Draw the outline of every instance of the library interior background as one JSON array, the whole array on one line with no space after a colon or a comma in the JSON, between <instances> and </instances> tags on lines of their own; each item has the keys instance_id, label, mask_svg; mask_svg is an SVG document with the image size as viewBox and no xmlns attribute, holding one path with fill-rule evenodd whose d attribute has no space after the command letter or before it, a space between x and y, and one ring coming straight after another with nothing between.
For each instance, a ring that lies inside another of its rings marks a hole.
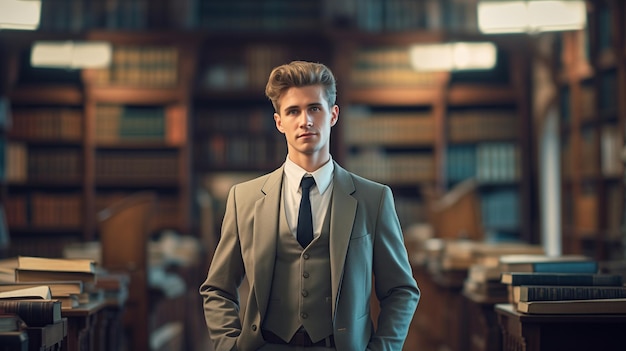
<instances>
[{"instance_id":1,"label":"library interior background","mask_svg":"<svg viewBox=\"0 0 626 351\"><path fill-rule=\"evenodd\" d=\"M95 260L98 281L84 286L87 299L61 311L66 325L58 339L37 349L92 350L210 350L198 288L204 279L217 243L228 189L233 185L273 170L285 162L285 137L276 130L264 89L271 68L297 59L325 63L336 75L341 113L331 137L331 156L347 169L392 188L408 254L422 296L403 350L621 350L626 343L626 290L596 285L591 297L545 297L561 304L584 299L592 309L546 309L532 313L531 298L520 301L513 284L502 282L503 258L527 259L527 272L539 274L534 262L593 262L592 271L568 273L626 276L625 142L626 128L626 2L619 0L556 1L418 0L0 0L0 287L12 284L17 256ZM616 305L590 305L604 298ZM31 348L40 339L28 331Z\"/></svg>"}]
</instances>

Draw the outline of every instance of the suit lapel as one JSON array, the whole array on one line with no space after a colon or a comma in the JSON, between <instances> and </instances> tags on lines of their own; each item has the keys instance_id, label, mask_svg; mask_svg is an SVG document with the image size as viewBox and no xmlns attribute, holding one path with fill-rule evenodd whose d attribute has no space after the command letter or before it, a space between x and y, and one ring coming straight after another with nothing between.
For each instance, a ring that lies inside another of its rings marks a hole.
<instances>
[{"instance_id":1,"label":"suit lapel","mask_svg":"<svg viewBox=\"0 0 626 351\"><path fill-rule=\"evenodd\" d=\"M331 278L332 290L332 314L334 317L338 293L342 278L346 255L351 235L357 207L357 201L352 195L355 190L354 184L352 178L348 172L335 163L333 192L331 204L330 241L329 247L330 251Z\"/></svg>"},{"instance_id":2,"label":"suit lapel","mask_svg":"<svg viewBox=\"0 0 626 351\"><path fill-rule=\"evenodd\" d=\"M265 195L255 203L254 225L253 229L254 247L254 260L255 264L253 282L259 308L261 315L265 315L270 292L275 260L278 228L278 223L282 185L283 167L280 168L271 173L266 182L261 190Z\"/></svg>"}]
</instances>

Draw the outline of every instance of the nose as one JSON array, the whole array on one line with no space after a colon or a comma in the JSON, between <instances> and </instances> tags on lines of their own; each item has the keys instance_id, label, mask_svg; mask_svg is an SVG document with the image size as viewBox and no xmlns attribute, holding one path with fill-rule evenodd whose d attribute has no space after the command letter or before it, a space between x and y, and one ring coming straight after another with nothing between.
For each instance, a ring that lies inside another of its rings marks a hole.
<instances>
[{"instance_id":1,"label":"nose","mask_svg":"<svg viewBox=\"0 0 626 351\"><path fill-rule=\"evenodd\" d=\"M311 127L313 124L313 120L312 116L308 113L307 112L303 112L301 115L301 121L300 123L302 127Z\"/></svg>"}]
</instances>

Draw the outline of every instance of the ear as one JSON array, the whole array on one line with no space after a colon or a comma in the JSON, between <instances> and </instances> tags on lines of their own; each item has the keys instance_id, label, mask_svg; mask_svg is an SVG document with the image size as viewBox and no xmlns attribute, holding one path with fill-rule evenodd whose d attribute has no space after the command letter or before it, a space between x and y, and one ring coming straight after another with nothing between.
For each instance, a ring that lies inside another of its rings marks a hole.
<instances>
[{"instance_id":1,"label":"ear","mask_svg":"<svg viewBox=\"0 0 626 351\"><path fill-rule=\"evenodd\" d=\"M278 131L284 134L284 129L282 125L282 121L280 116L278 113L274 113L273 117L274 117L276 127Z\"/></svg>"},{"instance_id":2,"label":"ear","mask_svg":"<svg viewBox=\"0 0 626 351\"><path fill-rule=\"evenodd\" d=\"M339 114L339 106L337 105L333 105L333 106L331 109L331 116L330 125L331 127L335 125L337 123Z\"/></svg>"}]
</instances>

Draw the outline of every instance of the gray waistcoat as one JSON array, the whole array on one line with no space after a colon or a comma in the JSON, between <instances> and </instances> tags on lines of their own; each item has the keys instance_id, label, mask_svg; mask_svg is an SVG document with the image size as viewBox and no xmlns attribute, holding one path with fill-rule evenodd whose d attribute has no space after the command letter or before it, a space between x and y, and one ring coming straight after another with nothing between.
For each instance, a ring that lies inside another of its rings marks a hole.
<instances>
[{"instance_id":1,"label":"gray waistcoat","mask_svg":"<svg viewBox=\"0 0 626 351\"><path fill-rule=\"evenodd\" d=\"M277 253L267 314L263 323L263 328L279 336L285 341L289 341L298 329L303 325L314 343L332 334L331 299L331 285L329 251L330 210L327 214L320 236L312 241L307 248L303 250L289 229L284 213L284 209L281 205L277 246Z\"/></svg>"}]
</instances>

